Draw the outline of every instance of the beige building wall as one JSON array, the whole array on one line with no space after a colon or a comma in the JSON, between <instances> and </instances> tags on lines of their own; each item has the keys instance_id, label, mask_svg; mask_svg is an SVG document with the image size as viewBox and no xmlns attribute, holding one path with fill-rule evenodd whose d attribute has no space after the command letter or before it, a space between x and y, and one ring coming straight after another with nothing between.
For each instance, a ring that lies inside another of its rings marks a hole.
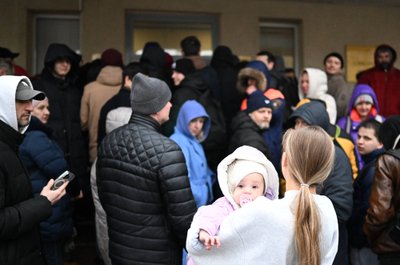
<instances>
[{"instance_id":1,"label":"beige building wall","mask_svg":"<svg viewBox=\"0 0 400 265\"><path fill-rule=\"evenodd\" d=\"M231 47L234 53L240 55L254 55L259 49L259 23L261 19L294 20L301 21L301 42L300 53L302 66L313 67L321 67L324 55L332 51L337 51L345 55L345 45L376 45L387 42L400 52L400 35L397 31L400 27L400 7L360 4L301 3L288 1L256 0L144 0L140 1L126 0L0 0L0 8L2 14L0 18L0 45L21 53L16 62L23 66L30 65L29 61L32 57L30 50L32 35L32 14L46 12L80 14L81 20L81 50L85 61L90 59L91 54L97 53L109 47L113 47L125 51L125 12L129 10L189 12L198 12L219 14L220 20L220 30L219 43Z\"/></svg>"}]
</instances>

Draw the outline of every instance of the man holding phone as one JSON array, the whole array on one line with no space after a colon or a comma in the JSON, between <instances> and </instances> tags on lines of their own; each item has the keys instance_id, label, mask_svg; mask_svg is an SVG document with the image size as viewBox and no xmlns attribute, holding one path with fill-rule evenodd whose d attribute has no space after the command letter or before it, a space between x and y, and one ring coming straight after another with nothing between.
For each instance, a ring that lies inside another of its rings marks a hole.
<instances>
[{"instance_id":1,"label":"man holding phone","mask_svg":"<svg viewBox=\"0 0 400 265\"><path fill-rule=\"evenodd\" d=\"M18 156L18 148L23 139L23 134L29 125L32 109L32 99L42 100L46 97L42 92L34 90L29 79L24 76L10 76L6 75L0 77L0 264L5 265L19 264L24 265L40 265L44 264L41 252L39 233L39 223L50 216L52 209L51 205L55 203L65 194L66 182L56 190L50 190L55 180L50 180L40 193L40 196L33 197L31 185L28 175Z\"/></svg>"}]
</instances>

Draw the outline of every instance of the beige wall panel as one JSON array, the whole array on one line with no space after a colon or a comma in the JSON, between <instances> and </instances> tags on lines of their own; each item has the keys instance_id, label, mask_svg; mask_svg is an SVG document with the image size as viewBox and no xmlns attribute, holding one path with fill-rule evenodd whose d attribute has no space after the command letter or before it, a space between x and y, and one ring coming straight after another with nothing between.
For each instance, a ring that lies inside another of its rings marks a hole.
<instances>
[{"instance_id":1,"label":"beige wall panel","mask_svg":"<svg viewBox=\"0 0 400 265\"><path fill-rule=\"evenodd\" d=\"M381 43L388 43L400 52L400 35L397 31L400 27L400 7L382 7L378 5L353 4L347 5L296 3L285 1L251 0L167 0L143 0L139 1L127 0L116 1L110 0L0 0L0 10L8 10L0 15L0 22L3 26L0 32L0 45L8 47L21 53L16 62L24 65L29 57L30 19L27 11L47 11L72 12L81 14L81 49L85 61L89 60L92 54L100 52L112 46L124 52L125 40L125 10L173 11L182 12L188 11L220 14L220 44L229 45L237 55L253 55L259 50L259 19L276 19L281 20L290 19L302 21L302 35L300 52L303 66L321 67L323 56L330 51L337 51L345 55L345 48L347 44L362 45L377 45Z\"/></svg>"}]
</instances>

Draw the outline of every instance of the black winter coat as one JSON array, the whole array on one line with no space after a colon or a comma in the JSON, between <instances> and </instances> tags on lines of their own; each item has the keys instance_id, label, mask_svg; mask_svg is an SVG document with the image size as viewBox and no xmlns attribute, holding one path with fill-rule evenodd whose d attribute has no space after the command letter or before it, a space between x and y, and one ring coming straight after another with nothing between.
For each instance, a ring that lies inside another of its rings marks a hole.
<instances>
[{"instance_id":1,"label":"black winter coat","mask_svg":"<svg viewBox=\"0 0 400 265\"><path fill-rule=\"evenodd\" d=\"M182 263L182 250L185 245L187 231L190 226L196 207L190 186L184 156L178 145L174 142L160 133L160 126L152 117L133 114L129 124L116 129L106 136L100 145L97 163L97 181L99 198L107 216L109 239L109 254L113 264L133 264L137 265L166 264L176 265Z\"/></svg>"},{"instance_id":2,"label":"black winter coat","mask_svg":"<svg viewBox=\"0 0 400 265\"><path fill-rule=\"evenodd\" d=\"M98 126L98 131L97 142L98 146L100 145L102 141L106 134L106 125L107 115L110 111L119 107L131 107L130 98L130 96L131 90L126 88L122 87L116 95L115 95L104 104L102 108L101 108L99 121Z\"/></svg>"},{"instance_id":3,"label":"black winter coat","mask_svg":"<svg viewBox=\"0 0 400 265\"><path fill-rule=\"evenodd\" d=\"M18 147L24 136L0 120L0 265L40 265L45 264L41 255L39 228L39 222L49 217L52 211L51 203L43 196L39 196L33 197L32 192L31 183L26 171L17 155L18 153Z\"/></svg>"},{"instance_id":4,"label":"black winter coat","mask_svg":"<svg viewBox=\"0 0 400 265\"><path fill-rule=\"evenodd\" d=\"M246 112L240 111L234 118L231 125L233 134L231 137L228 152L231 153L240 146L245 145L251 146L258 149L260 151L268 158L270 159L270 154L267 145L262 136L262 130L258 127L256 123L254 123Z\"/></svg>"},{"instance_id":5,"label":"black winter coat","mask_svg":"<svg viewBox=\"0 0 400 265\"><path fill-rule=\"evenodd\" d=\"M87 140L81 130L80 119L80 106L82 94L82 89L77 84L77 76L75 72L76 64L76 55L67 47L61 44L52 44L46 52L45 61L45 67L39 79L33 81L33 87L38 90L45 92L49 100L49 109L51 114L47 125L53 129L53 138L62 149L72 172L81 179L88 175L88 145ZM69 58L72 63L72 67L70 72L65 79L56 78L52 73L52 68L57 58Z\"/></svg>"},{"instance_id":6,"label":"black winter coat","mask_svg":"<svg viewBox=\"0 0 400 265\"><path fill-rule=\"evenodd\" d=\"M378 149L366 155L361 156L365 165L355 180L353 184L354 189L353 200L353 209L351 217L349 221L349 241L351 246L357 248L369 247L368 240L363 230L363 226L365 221L365 217L369 206L369 199L373 182L375 176L376 166L376 161L379 156L384 153L384 148Z\"/></svg>"}]
</instances>

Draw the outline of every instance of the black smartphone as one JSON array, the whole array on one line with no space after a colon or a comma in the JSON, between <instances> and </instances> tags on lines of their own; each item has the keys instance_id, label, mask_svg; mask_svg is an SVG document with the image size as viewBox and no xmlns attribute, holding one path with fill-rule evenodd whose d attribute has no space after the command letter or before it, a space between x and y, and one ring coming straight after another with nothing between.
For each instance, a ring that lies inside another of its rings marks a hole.
<instances>
[{"instance_id":1,"label":"black smartphone","mask_svg":"<svg viewBox=\"0 0 400 265\"><path fill-rule=\"evenodd\" d=\"M75 178L75 174L72 173L67 170L68 171L63 172L60 176L56 178L52 187L51 190L55 190L57 189L61 186L67 181L71 181Z\"/></svg>"}]
</instances>

